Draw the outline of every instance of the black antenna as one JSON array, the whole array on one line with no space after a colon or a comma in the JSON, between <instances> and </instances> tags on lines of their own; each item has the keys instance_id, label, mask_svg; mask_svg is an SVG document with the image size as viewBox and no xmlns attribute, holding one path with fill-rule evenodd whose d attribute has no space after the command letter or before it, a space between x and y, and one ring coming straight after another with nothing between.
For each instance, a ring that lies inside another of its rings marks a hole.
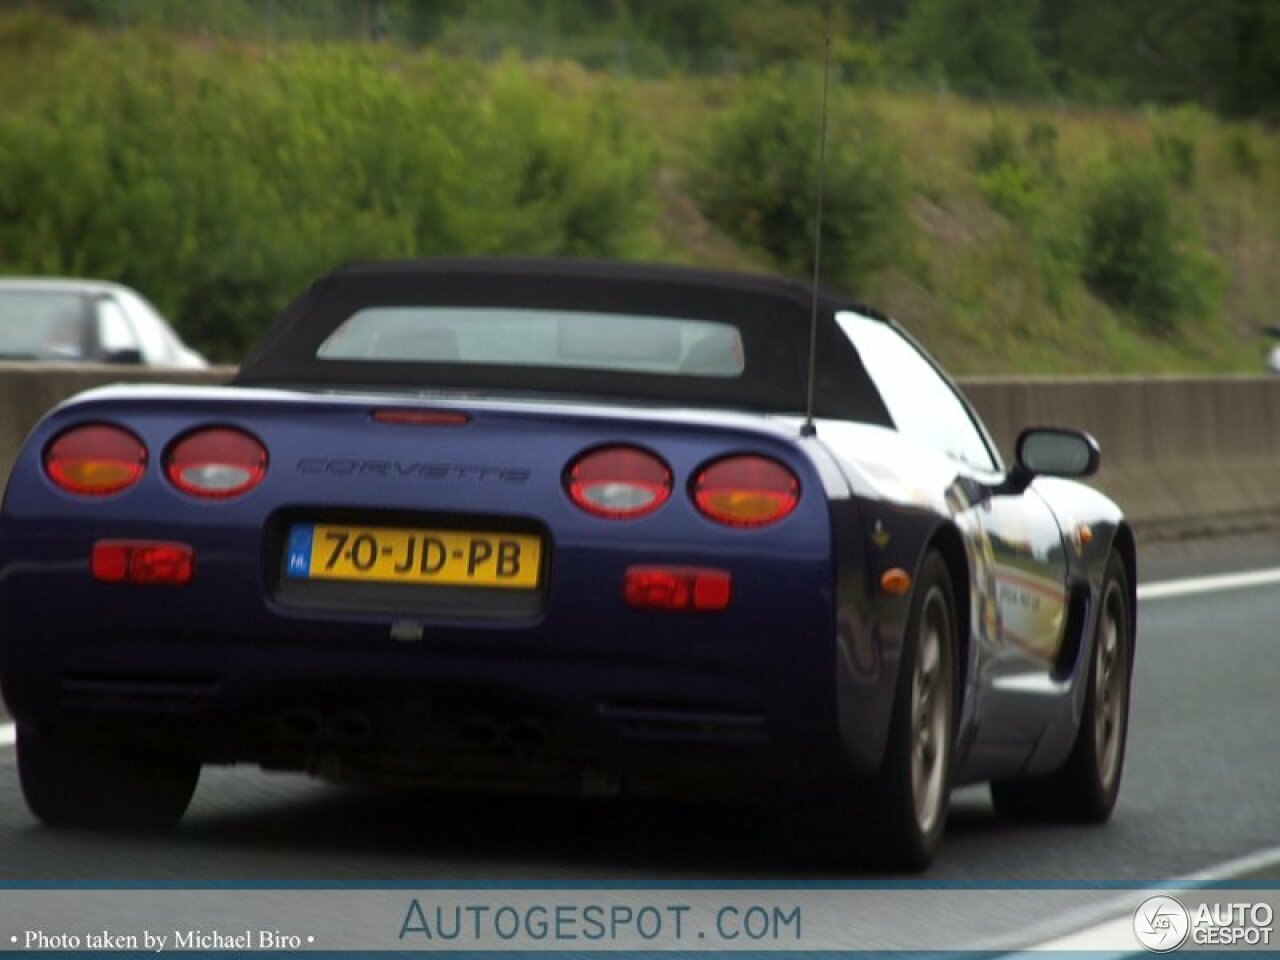
<instances>
[{"instance_id":1,"label":"black antenna","mask_svg":"<svg viewBox=\"0 0 1280 960\"><path fill-rule=\"evenodd\" d=\"M825 177L825 162L827 135L828 101L832 39L832 4L829 0L825 5L825 19L823 89L820 121L817 206L814 230L814 255L807 379L806 415L801 428L801 436L812 436L817 433L814 422L815 408L816 362L818 321L818 300Z\"/></svg>"}]
</instances>

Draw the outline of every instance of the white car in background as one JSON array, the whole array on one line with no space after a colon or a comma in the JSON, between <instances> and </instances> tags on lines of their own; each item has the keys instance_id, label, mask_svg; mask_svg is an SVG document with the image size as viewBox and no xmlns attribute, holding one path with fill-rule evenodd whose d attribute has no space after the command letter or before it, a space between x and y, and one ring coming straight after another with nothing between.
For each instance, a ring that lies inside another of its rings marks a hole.
<instances>
[{"instance_id":1,"label":"white car in background","mask_svg":"<svg viewBox=\"0 0 1280 960\"><path fill-rule=\"evenodd\" d=\"M1266 363L1266 368L1269 373L1280 373L1280 345L1276 345L1268 351ZM1274 339L1280 340L1280 325L1269 325L1262 328L1262 333Z\"/></svg>"},{"instance_id":2,"label":"white car in background","mask_svg":"<svg viewBox=\"0 0 1280 960\"><path fill-rule=\"evenodd\" d=\"M139 364L159 368L200 369L209 366L204 357L184 344L157 309L135 291L123 285L98 280L34 277L30 278L0 278L0 361Z\"/></svg>"}]
</instances>

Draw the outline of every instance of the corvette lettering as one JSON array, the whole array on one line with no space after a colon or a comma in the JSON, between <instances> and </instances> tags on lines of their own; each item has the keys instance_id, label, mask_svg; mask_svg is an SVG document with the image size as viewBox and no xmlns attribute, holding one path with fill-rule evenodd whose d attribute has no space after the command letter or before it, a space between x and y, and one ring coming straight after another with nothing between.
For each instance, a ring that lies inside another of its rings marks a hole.
<instances>
[{"instance_id":1,"label":"corvette lettering","mask_svg":"<svg viewBox=\"0 0 1280 960\"><path fill-rule=\"evenodd\" d=\"M386 479L461 480L488 481L514 485L523 485L530 479L531 471L525 468L488 465L354 459L350 458L304 458L298 461L296 468L298 473L309 475L322 475L340 477L377 477Z\"/></svg>"}]
</instances>

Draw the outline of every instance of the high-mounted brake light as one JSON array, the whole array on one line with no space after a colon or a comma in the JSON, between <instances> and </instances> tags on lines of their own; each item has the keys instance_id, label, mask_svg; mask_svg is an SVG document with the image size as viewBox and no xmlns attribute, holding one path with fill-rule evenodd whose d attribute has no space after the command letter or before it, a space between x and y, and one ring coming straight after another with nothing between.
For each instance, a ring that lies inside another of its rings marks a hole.
<instances>
[{"instance_id":1,"label":"high-mounted brake light","mask_svg":"<svg viewBox=\"0 0 1280 960\"><path fill-rule=\"evenodd\" d=\"M58 435L45 450L44 465L47 475L60 488L71 493L86 496L104 496L122 491L136 483L144 473L148 457L146 448L140 440L127 430L106 424L91 424L72 428Z\"/></svg>"},{"instance_id":2,"label":"high-mounted brake light","mask_svg":"<svg viewBox=\"0 0 1280 960\"><path fill-rule=\"evenodd\" d=\"M663 461L654 455L636 447L614 446L594 450L577 459L566 472L565 483L568 494L575 504L589 513L612 519L630 519L652 513L668 499L671 489L671 471Z\"/></svg>"},{"instance_id":3,"label":"high-mounted brake light","mask_svg":"<svg viewBox=\"0 0 1280 960\"><path fill-rule=\"evenodd\" d=\"M692 495L698 509L707 517L722 524L739 527L759 527L777 522L792 512L798 503L800 494L799 481L789 469L777 461L759 455L738 455L716 461L706 466L696 474L692 486Z\"/></svg>"},{"instance_id":4,"label":"high-mounted brake light","mask_svg":"<svg viewBox=\"0 0 1280 960\"><path fill-rule=\"evenodd\" d=\"M91 555L91 571L94 579L102 582L178 586L188 584L194 576L194 552L190 546L178 543L123 540L102 540L94 543Z\"/></svg>"},{"instance_id":5,"label":"high-mounted brake light","mask_svg":"<svg viewBox=\"0 0 1280 960\"><path fill-rule=\"evenodd\" d=\"M268 462L267 450L255 437L237 429L211 426L189 433L172 445L165 458L165 472L170 481L181 491L195 497L211 499L226 499L245 493L259 484L265 476Z\"/></svg>"},{"instance_id":6,"label":"high-mounted brake light","mask_svg":"<svg viewBox=\"0 0 1280 960\"><path fill-rule=\"evenodd\" d=\"M375 422L394 425L417 426L433 426L450 427L465 426L470 420L469 415L463 412L436 410L418 410L395 408L386 408L373 411L372 417Z\"/></svg>"}]
</instances>

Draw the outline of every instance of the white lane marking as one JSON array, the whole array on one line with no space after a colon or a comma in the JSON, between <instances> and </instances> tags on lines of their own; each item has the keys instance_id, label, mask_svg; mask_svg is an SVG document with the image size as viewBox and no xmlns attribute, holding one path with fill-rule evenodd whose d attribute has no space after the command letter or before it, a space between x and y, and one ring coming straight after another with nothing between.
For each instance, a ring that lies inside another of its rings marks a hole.
<instances>
[{"instance_id":1,"label":"white lane marking","mask_svg":"<svg viewBox=\"0 0 1280 960\"><path fill-rule=\"evenodd\" d=\"M16 742L16 726L12 724L0 724L0 747L4 747L13 746Z\"/></svg>"},{"instance_id":2,"label":"white lane marking","mask_svg":"<svg viewBox=\"0 0 1280 960\"><path fill-rule=\"evenodd\" d=\"M1134 956L1141 947L1133 933L1133 917L1131 909L1130 913L1079 931L1032 946L1028 950L1036 952L1085 951L1116 954L1116 943L1124 943L1126 936L1134 941ZM1148 895L1145 891L1135 895L1133 910L1145 900Z\"/></svg>"},{"instance_id":3,"label":"white lane marking","mask_svg":"<svg viewBox=\"0 0 1280 960\"><path fill-rule=\"evenodd\" d=\"M1233 590L1280 583L1280 567L1262 570L1142 584L1137 587L1137 596L1139 600L1146 600L1228 590Z\"/></svg>"},{"instance_id":4,"label":"white lane marking","mask_svg":"<svg viewBox=\"0 0 1280 960\"><path fill-rule=\"evenodd\" d=\"M1191 885L1213 883L1234 879L1280 866L1280 845L1245 855L1187 876L1181 882Z\"/></svg>"},{"instance_id":5,"label":"white lane marking","mask_svg":"<svg viewBox=\"0 0 1280 960\"><path fill-rule=\"evenodd\" d=\"M1181 891L1192 890L1280 868L1280 845L1247 854L1168 881L1166 885L1138 888L1097 908L1086 908L1076 913L1076 922L1065 924L1071 932L1057 934L1024 949L1031 951L1114 951L1118 943L1128 943L1132 938L1133 913L1138 904L1150 896L1162 894L1179 896ZM1064 917L1052 923L1062 929ZM1135 939L1134 955L1139 952Z\"/></svg>"}]
</instances>

